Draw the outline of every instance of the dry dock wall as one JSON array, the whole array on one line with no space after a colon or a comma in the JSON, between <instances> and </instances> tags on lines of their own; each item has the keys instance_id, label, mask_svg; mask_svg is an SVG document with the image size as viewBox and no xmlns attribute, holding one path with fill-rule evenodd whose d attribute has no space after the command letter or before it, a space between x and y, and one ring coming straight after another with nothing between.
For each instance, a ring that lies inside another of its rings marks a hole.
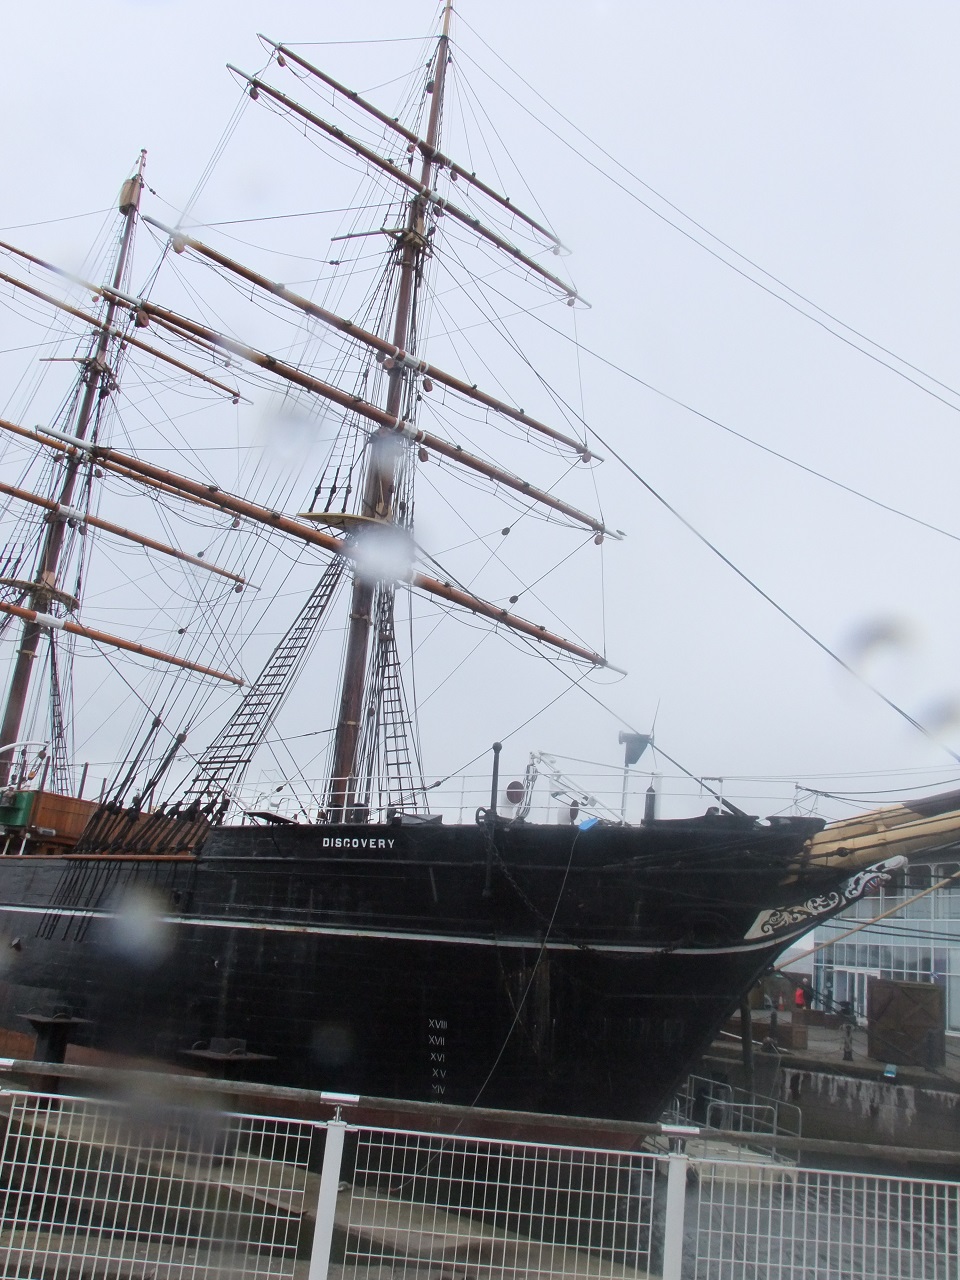
<instances>
[{"instance_id":1,"label":"dry dock wall","mask_svg":"<svg viewBox=\"0 0 960 1280\"><path fill-rule=\"evenodd\" d=\"M804 1137L944 1150L955 1147L960 1153L960 1093L887 1081L865 1079L792 1067L782 1067L780 1073L779 1097L800 1107Z\"/></svg>"},{"instance_id":2,"label":"dry dock wall","mask_svg":"<svg viewBox=\"0 0 960 1280\"><path fill-rule=\"evenodd\" d=\"M877 1067L866 1069L858 1063L847 1073L824 1064L785 1060L778 1055L757 1053L754 1059L754 1089L758 1095L779 1099L800 1108L803 1137L831 1140L937 1150L957 1149L960 1161L960 1090L952 1079L941 1082L930 1073L929 1082L888 1081L881 1078ZM740 1058L717 1054L705 1058L699 1072L743 1090L746 1084Z\"/></svg>"}]
</instances>

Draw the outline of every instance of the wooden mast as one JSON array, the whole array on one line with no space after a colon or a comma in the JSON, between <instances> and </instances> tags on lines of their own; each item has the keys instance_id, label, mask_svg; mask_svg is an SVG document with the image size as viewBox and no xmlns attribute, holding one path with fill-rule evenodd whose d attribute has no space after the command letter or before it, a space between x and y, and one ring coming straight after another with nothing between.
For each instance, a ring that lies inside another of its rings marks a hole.
<instances>
[{"instance_id":1,"label":"wooden mast","mask_svg":"<svg viewBox=\"0 0 960 1280\"><path fill-rule=\"evenodd\" d=\"M42 629L35 619L25 619L20 643L9 686L0 728L0 747L13 745L18 739ZM113 385L113 374L105 359L112 341L110 330L118 303L109 299L102 328L93 354L86 362L85 385L73 432L77 439L85 439L100 401L110 395ZM48 523L39 556L30 600L33 610L43 613L51 591L56 589L66 526L65 519L54 518ZM141 195L146 152L142 150L136 175L125 182L120 194L120 211L125 220L113 277L114 288L119 288L122 283ZM57 501L60 506L70 507L83 459L78 455L67 459ZM2 752L0 756L0 787L7 784L13 764L12 753Z\"/></svg>"},{"instance_id":2,"label":"wooden mast","mask_svg":"<svg viewBox=\"0 0 960 1280\"><path fill-rule=\"evenodd\" d=\"M339 710L334 743L329 804L331 821L350 821L358 818L354 811L357 781L357 759L375 586L355 570ZM410 201L405 231L400 241L399 281L392 336L393 345L401 351L407 351L414 304L426 250L425 219L427 200L419 193ZM398 467L398 456L394 435L381 427L370 439L366 477L360 515L387 523L393 517L393 499ZM446 0L433 77L432 95L421 175L421 187L432 191L433 157L438 149L441 112L449 50L451 0ZM396 363L388 374L387 413L399 420L407 371L403 363Z\"/></svg>"}]
</instances>

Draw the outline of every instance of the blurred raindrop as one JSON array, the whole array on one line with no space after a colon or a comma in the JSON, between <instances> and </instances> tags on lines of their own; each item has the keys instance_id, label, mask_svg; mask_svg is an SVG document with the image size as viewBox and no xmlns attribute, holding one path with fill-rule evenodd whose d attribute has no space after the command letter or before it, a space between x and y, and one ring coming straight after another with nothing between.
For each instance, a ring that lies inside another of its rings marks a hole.
<instances>
[{"instance_id":1,"label":"blurred raindrop","mask_svg":"<svg viewBox=\"0 0 960 1280\"><path fill-rule=\"evenodd\" d=\"M111 950L139 967L154 967L166 957L172 946L171 927L162 919L167 905L160 896L148 890L136 889L125 893L112 920L109 938Z\"/></svg>"},{"instance_id":2,"label":"blurred raindrop","mask_svg":"<svg viewBox=\"0 0 960 1280\"><path fill-rule=\"evenodd\" d=\"M401 462L406 445L404 438L399 435L378 433L373 438L370 453L371 466L375 467L383 484L388 487L392 484L396 471Z\"/></svg>"},{"instance_id":3,"label":"blurred raindrop","mask_svg":"<svg viewBox=\"0 0 960 1280\"><path fill-rule=\"evenodd\" d=\"M865 620L850 632L844 646L844 654L850 666L861 672L878 661L892 657L904 658L915 648L916 632L906 619L889 616Z\"/></svg>"},{"instance_id":4,"label":"blurred raindrop","mask_svg":"<svg viewBox=\"0 0 960 1280\"><path fill-rule=\"evenodd\" d=\"M932 699L919 713L917 717L920 721L931 733L942 734L948 731L960 728L960 695L950 694Z\"/></svg>"},{"instance_id":5,"label":"blurred raindrop","mask_svg":"<svg viewBox=\"0 0 960 1280\"><path fill-rule=\"evenodd\" d=\"M356 565L358 576L368 584L408 580L412 574L414 557L414 543L409 531L392 524L371 523L356 535Z\"/></svg>"},{"instance_id":6,"label":"blurred raindrop","mask_svg":"<svg viewBox=\"0 0 960 1280\"><path fill-rule=\"evenodd\" d=\"M354 1036L350 1027L340 1023L330 1022L317 1025L312 1033L311 1054L316 1062L325 1066L342 1066L350 1060L354 1051Z\"/></svg>"},{"instance_id":7,"label":"blurred raindrop","mask_svg":"<svg viewBox=\"0 0 960 1280\"><path fill-rule=\"evenodd\" d=\"M304 461L315 446L331 438L332 428L329 415L312 406L302 405L291 399L284 399L279 406L272 402L259 416L256 428L257 443L264 447L273 461L283 467L290 468Z\"/></svg>"}]
</instances>

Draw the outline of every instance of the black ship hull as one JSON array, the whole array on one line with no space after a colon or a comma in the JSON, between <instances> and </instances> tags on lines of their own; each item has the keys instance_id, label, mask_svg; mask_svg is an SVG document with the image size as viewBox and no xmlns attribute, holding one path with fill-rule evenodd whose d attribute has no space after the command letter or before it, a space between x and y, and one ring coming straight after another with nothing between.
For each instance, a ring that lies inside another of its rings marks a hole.
<instances>
[{"instance_id":1,"label":"black ship hull","mask_svg":"<svg viewBox=\"0 0 960 1280\"><path fill-rule=\"evenodd\" d=\"M197 1066L224 1040L241 1041L233 1060L251 1079L394 1098L639 1120L656 1118L687 1070L755 980L792 939L851 900L859 887L842 889L840 874L804 868L802 849L811 828L802 822L773 827L720 816L639 828L403 825L348 827L254 826L216 829L194 857L123 854L7 857L0 862L1 1027L24 1033L27 1014L71 1014L75 1040L105 1051Z\"/></svg>"}]
</instances>

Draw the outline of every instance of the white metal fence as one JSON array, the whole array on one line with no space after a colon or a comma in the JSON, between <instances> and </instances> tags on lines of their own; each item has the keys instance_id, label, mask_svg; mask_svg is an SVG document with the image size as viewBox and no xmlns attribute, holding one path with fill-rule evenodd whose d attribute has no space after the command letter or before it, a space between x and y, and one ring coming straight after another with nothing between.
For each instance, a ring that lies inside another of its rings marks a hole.
<instances>
[{"instance_id":1,"label":"white metal fence","mask_svg":"<svg viewBox=\"0 0 960 1280\"><path fill-rule=\"evenodd\" d=\"M360 1129L344 1206L344 1270L372 1276L391 1275L398 1271L433 1277L488 1276L511 1280L527 1277L643 1277L649 1273L656 1159L652 1154Z\"/></svg>"},{"instance_id":2,"label":"white metal fence","mask_svg":"<svg viewBox=\"0 0 960 1280\"><path fill-rule=\"evenodd\" d=\"M673 1276L703 1280L956 1280L960 1273L958 1238L959 1183L864 1175L817 1170L703 1161L696 1167L686 1199L685 1235L690 1244Z\"/></svg>"},{"instance_id":3,"label":"white metal fence","mask_svg":"<svg viewBox=\"0 0 960 1280\"><path fill-rule=\"evenodd\" d=\"M41 1277L45 1280L73 1280L79 1277L235 1277L239 1280L291 1275L303 1232L307 1165L315 1126L299 1121L214 1113L142 1097L132 1104L34 1094L4 1094L8 1108L0 1168L0 1273L5 1277Z\"/></svg>"},{"instance_id":4,"label":"white metal fence","mask_svg":"<svg viewBox=\"0 0 960 1280\"><path fill-rule=\"evenodd\" d=\"M356 1126L337 1119L319 1122L214 1112L141 1096L127 1103L10 1091L0 1095L5 1130L0 1155L0 1276L37 1280L252 1280L261 1277L322 1280L540 1280L555 1277L589 1280L848 1280L958 1280L960 1183L832 1172L763 1161L519 1142Z\"/></svg>"}]
</instances>

